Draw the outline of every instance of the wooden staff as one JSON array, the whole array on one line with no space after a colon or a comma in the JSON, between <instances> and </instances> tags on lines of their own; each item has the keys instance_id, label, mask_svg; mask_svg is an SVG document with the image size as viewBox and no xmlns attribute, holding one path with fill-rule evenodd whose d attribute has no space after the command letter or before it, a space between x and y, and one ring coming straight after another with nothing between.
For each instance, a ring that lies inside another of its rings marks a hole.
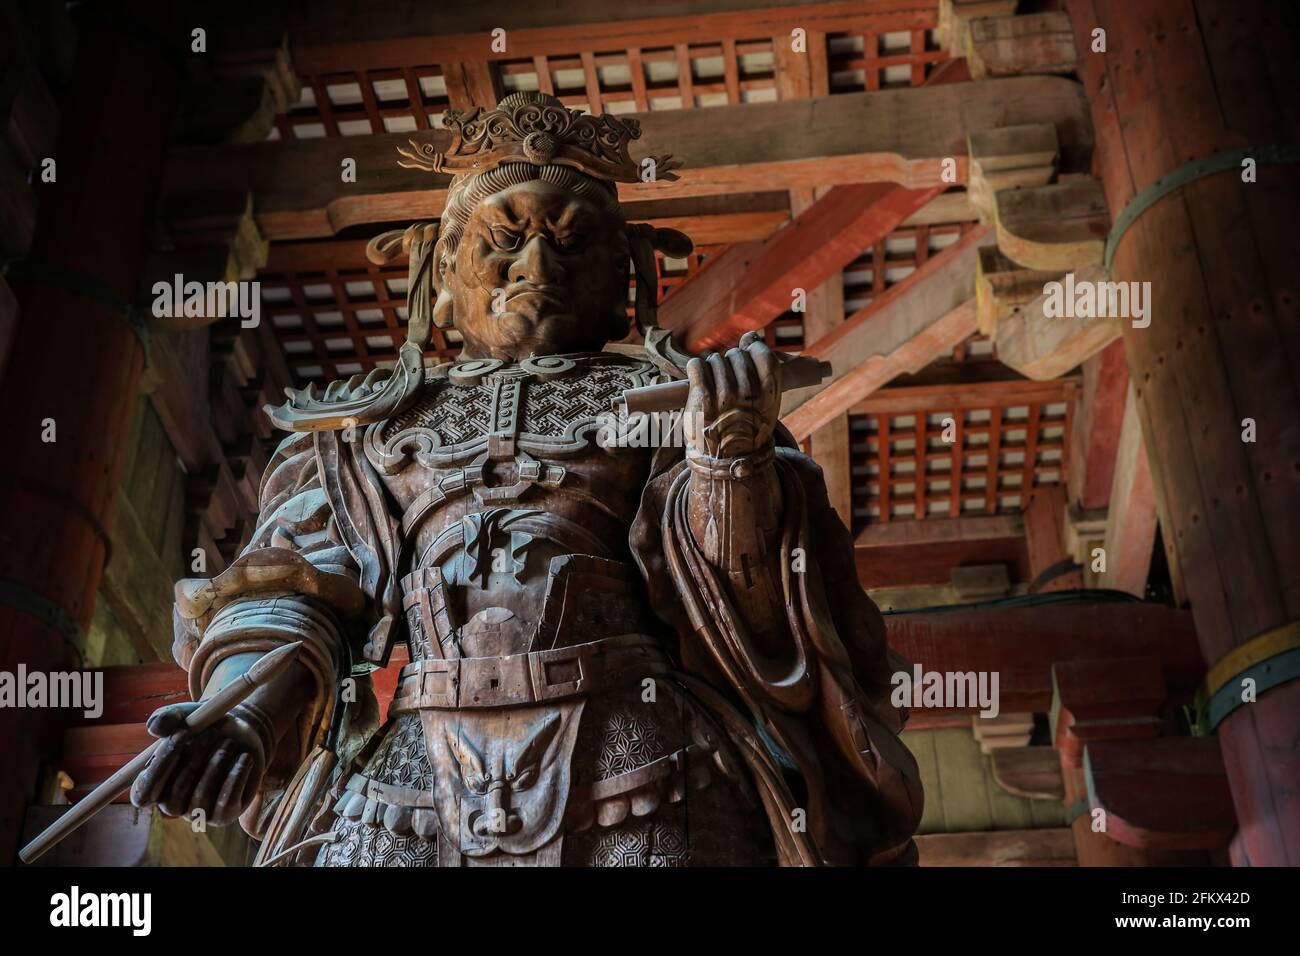
<instances>
[{"instance_id":1,"label":"wooden staff","mask_svg":"<svg viewBox=\"0 0 1300 956\"><path fill-rule=\"evenodd\" d=\"M47 828L19 852L19 859L30 864L60 842L115 799L130 786L135 778L145 767L165 738L160 738L107 779ZM244 674L232 681L190 713L186 719L186 731L196 734L214 725L258 688L267 684L294 660L302 646L302 642L295 642L266 653Z\"/></svg>"},{"instance_id":2,"label":"wooden staff","mask_svg":"<svg viewBox=\"0 0 1300 956\"><path fill-rule=\"evenodd\" d=\"M680 409L685 406L689 393L689 382L683 379L623 391L621 400L628 414L661 412ZM781 362L782 392L816 385L832 375L832 369L830 363L805 356L798 356Z\"/></svg>"}]
</instances>

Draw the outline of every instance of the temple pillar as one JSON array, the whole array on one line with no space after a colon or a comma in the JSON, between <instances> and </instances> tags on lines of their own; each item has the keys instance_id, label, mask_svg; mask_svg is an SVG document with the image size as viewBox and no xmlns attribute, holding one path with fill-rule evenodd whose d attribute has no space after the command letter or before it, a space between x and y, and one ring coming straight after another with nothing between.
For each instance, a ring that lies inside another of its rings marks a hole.
<instances>
[{"instance_id":1,"label":"temple pillar","mask_svg":"<svg viewBox=\"0 0 1300 956\"><path fill-rule=\"evenodd\" d=\"M1300 55L1295 8L1286 2L1068 0L1081 76L1089 97L1097 141L1097 164L1113 223L1154 184L1171 188L1130 223L1113 247L1112 281L1150 283L1149 327L1124 322L1124 342L1170 566L1193 615L1212 690L1220 683L1239 705L1216 726L1239 824L1233 859L1254 865L1300 865L1300 735L1300 682L1288 680L1300 648L1300 333L1294 230L1300 219L1300 170L1294 163L1294 144L1300 141ZM1241 676L1256 679L1258 700L1241 704ZM1270 147L1290 144L1292 161Z\"/></svg>"},{"instance_id":2,"label":"temple pillar","mask_svg":"<svg viewBox=\"0 0 1300 956\"><path fill-rule=\"evenodd\" d=\"M30 254L10 272L19 300L19 319L0 396L5 410L7 449L0 462L0 509L5 515L0 564L0 670L15 672L21 662L29 672L76 668L76 642L89 624L107 557L110 528L145 351L139 330L123 316L122 303L137 303L138 284L155 214L155 202L187 49L170 29L172 4L143 0L114 6L112 11L81 8L77 19L78 45L74 79L61 101L62 126L55 150L56 179L37 185L37 222ZM33 798L41 754L67 710L0 708L0 746L7 750L0 782L0 854L13 858L26 804Z\"/></svg>"}]
</instances>

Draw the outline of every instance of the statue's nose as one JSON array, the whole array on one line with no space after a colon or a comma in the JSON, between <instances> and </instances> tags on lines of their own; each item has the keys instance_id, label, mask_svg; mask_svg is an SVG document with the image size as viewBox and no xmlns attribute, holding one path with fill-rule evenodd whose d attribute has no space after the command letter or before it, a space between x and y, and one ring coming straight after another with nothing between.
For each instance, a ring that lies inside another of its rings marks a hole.
<instances>
[{"instance_id":1,"label":"statue's nose","mask_svg":"<svg viewBox=\"0 0 1300 956\"><path fill-rule=\"evenodd\" d=\"M486 796L485 807L471 822L472 831L479 837L508 835L518 832L523 825L519 817L508 805L509 790L503 783L497 782L491 786Z\"/></svg>"},{"instance_id":2,"label":"statue's nose","mask_svg":"<svg viewBox=\"0 0 1300 956\"><path fill-rule=\"evenodd\" d=\"M540 236L533 236L521 249L518 256L510 267L508 277L511 283L527 282L538 285L546 285L560 278L560 269L549 244Z\"/></svg>"}]
</instances>

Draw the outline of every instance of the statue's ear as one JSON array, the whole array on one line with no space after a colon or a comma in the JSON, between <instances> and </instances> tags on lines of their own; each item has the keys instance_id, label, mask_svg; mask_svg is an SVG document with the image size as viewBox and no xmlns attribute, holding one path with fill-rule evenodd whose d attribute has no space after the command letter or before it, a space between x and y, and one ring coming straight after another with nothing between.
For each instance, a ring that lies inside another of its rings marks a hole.
<instances>
[{"instance_id":1,"label":"statue's ear","mask_svg":"<svg viewBox=\"0 0 1300 956\"><path fill-rule=\"evenodd\" d=\"M450 291L435 277L435 285L440 287L433 307L432 318L434 326L440 329L447 329L454 326L453 300Z\"/></svg>"}]
</instances>

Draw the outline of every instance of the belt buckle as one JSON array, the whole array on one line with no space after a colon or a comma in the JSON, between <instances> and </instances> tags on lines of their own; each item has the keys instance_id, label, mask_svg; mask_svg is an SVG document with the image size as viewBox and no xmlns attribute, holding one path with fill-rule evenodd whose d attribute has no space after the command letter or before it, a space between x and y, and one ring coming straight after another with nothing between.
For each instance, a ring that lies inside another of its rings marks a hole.
<instances>
[{"instance_id":1,"label":"belt buckle","mask_svg":"<svg viewBox=\"0 0 1300 956\"><path fill-rule=\"evenodd\" d=\"M419 706L449 709L457 707L460 678L460 660L455 658L449 659L425 659L420 662L420 680L418 696Z\"/></svg>"},{"instance_id":2,"label":"belt buckle","mask_svg":"<svg viewBox=\"0 0 1300 956\"><path fill-rule=\"evenodd\" d=\"M461 705L468 707L497 707L533 703L536 697L530 673L528 655L521 654L502 657L491 657L462 659Z\"/></svg>"},{"instance_id":3,"label":"belt buckle","mask_svg":"<svg viewBox=\"0 0 1300 956\"><path fill-rule=\"evenodd\" d=\"M528 655L532 680L537 701L572 695L578 691L588 676L585 654L579 646L570 646L538 652Z\"/></svg>"}]
</instances>

